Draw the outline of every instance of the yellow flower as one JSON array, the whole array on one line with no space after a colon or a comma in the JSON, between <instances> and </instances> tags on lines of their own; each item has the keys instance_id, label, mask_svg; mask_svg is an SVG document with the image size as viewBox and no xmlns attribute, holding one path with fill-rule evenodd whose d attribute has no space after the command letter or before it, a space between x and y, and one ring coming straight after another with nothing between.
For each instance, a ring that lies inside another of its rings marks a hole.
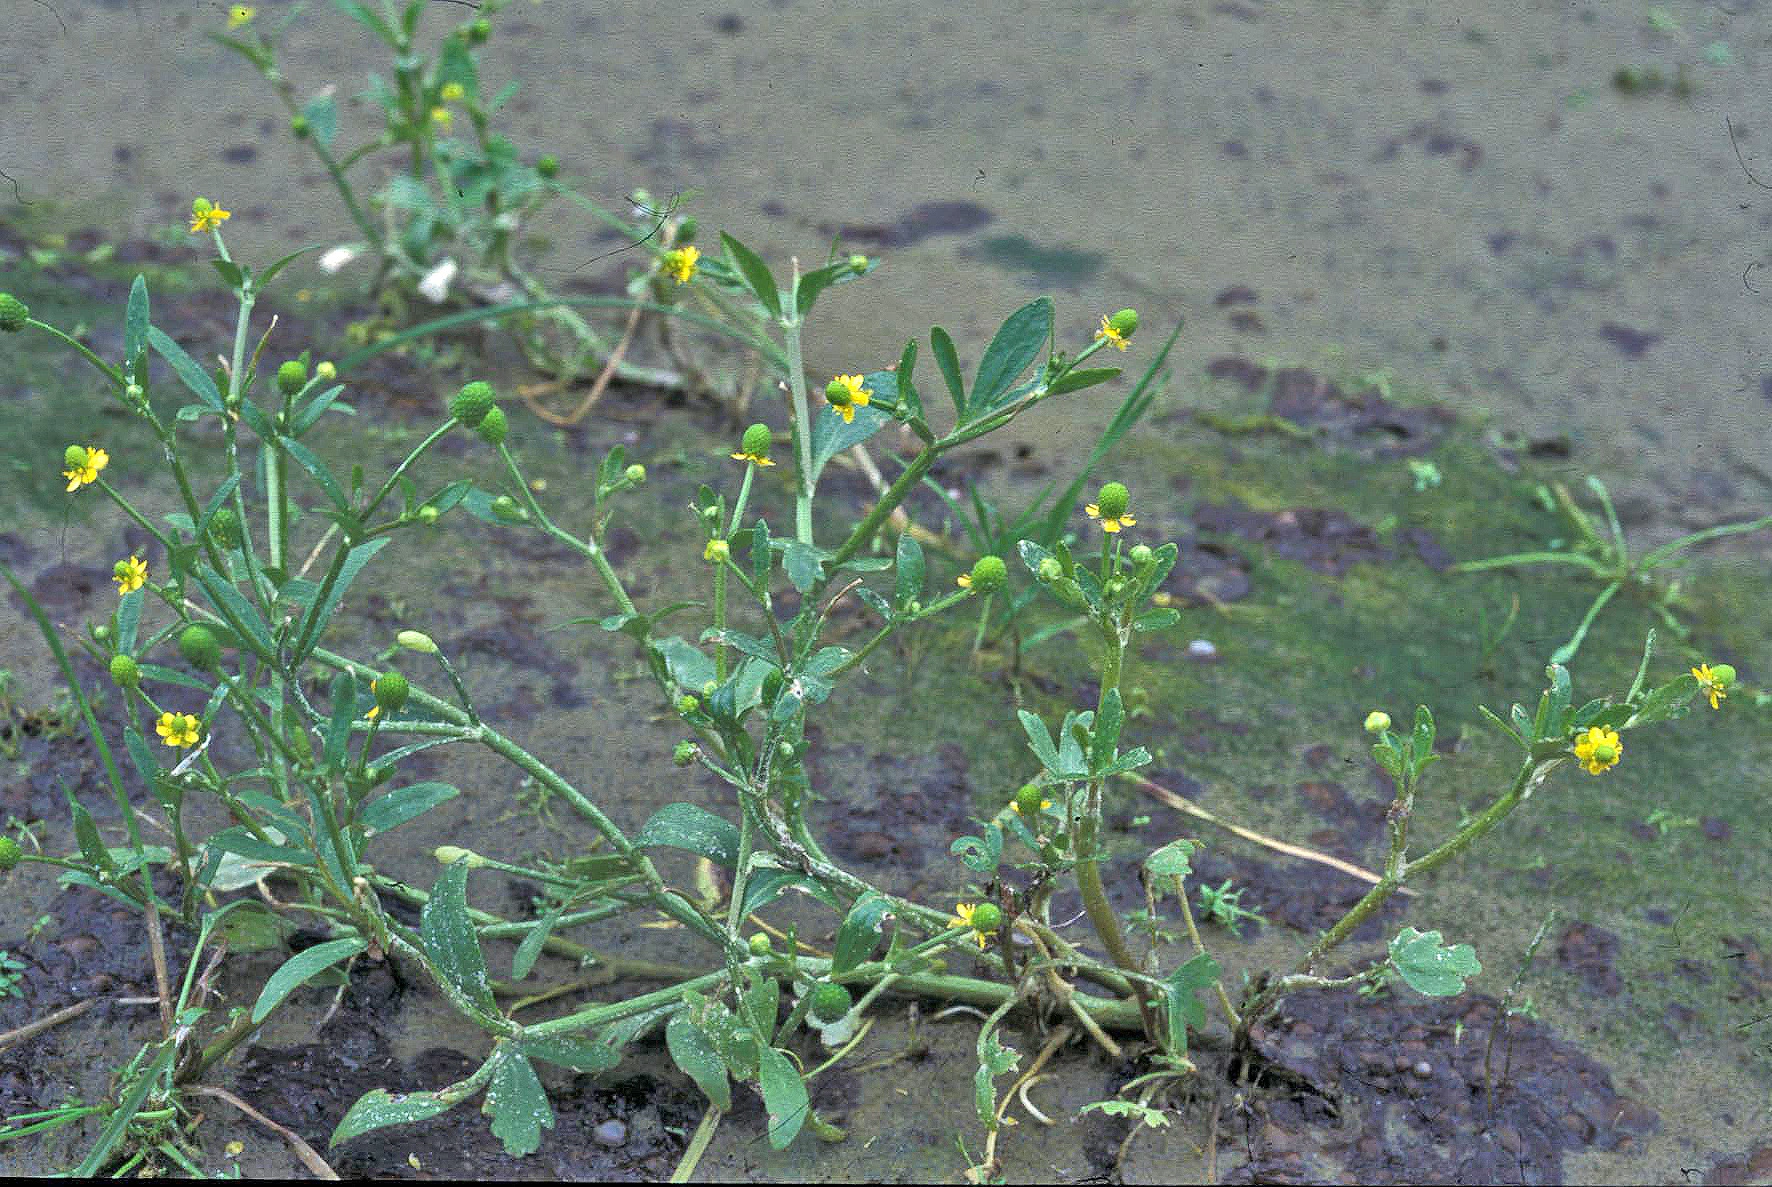
<instances>
[{"instance_id":1,"label":"yellow flower","mask_svg":"<svg viewBox=\"0 0 1772 1187\"><path fill-rule=\"evenodd\" d=\"M1123 483L1109 482L1100 489L1097 502L1087 505L1085 511L1090 518L1100 520L1104 532L1116 533L1127 527L1135 525L1137 521L1129 512L1129 493Z\"/></svg>"},{"instance_id":2,"label":"yellow flower","mask_svg":"<svg viewBox=\"0 0 1772 1187\"><path fill-rule=\"evenodd\" d=\"M855 408L868 406L873 390L862 386L864 377L857 375L838 375L827 385L825 393L828 402L848 424L853 422Z\"/></svg>"},{"instance_id":3,"label":"yellow flower","mask_svg":"<svg viewBox=\"0 0 1772 1187\"><path fill-rule=\"evenodd\" d=\"M453 121L453 114L445 107L439 105L431 107L430 116L431 122L444 132L451 130Z\"/></svg>"},{"instance_id":4,"label":"yellow flower","mask_svg":"<svg viewBox=\"0 0 1772 1187\"><path fill-rule=\"evenodd\" d=\"M243 4L235 4L230 7L228 17L227 26L230 31L239 29L250 23L256 15L256 10L254 6Z\"/></svg>"},{"instance_id":5,"label":"yellow flower","mask_svg":"<svg viewBox=\"0 0 1772 1187\"><path fill-rule=\"evenodd\" d=\"M700 250L691 244L684 247L663 252L662 270L679 284L687 283L697 271L697 262L701 254Z\"/></svg>"},{"instance_id":6,"label":"yellow flower","mask_svg":"<svg viewBox=\"0 0 1772 1187\"><path fill-rule=\"evenodd\" d=\"M118 585L119 596L126 595L142 587L145 583L147 572L147 564L132 554L126 561L119 561L114 569L114 578Z\"/></svg>"},{"instance_id":7,"label":"yellow flower","mask_svg":"<svg viewBox=\"0 0 1772 1187\"><path fill-rule=\"evenodd\" d=\"M776 464L771 458L757 454L742 452L734 452L729 456L735 460L746 461L761 467L768 467Z\"/></svg>"},{"instance_id":8,"label":"yellow flower","mask_svg":"<svg viewBox=\"0 0 1772 1187\"><path fill-rule=\"evenodd\" d=\"M967 903L957 903L955 910L955 914L949 921L951 927L960 927L971 928L977 908L975 904ZM975 937L981 950L987 946L982 933L975 933Z\"/></svg>"},{"instance_id":9,"label":"yellow flower","mask_svg":"<svg viewBox=\"0 0 1772 1187\"><path fill-rule=\"evenodd\" d=\"M458 82L447 82L440 88L439 97L445 102L457 102L465 97L465 88Z\"/></svg>"},{"instance_id":10,"label":"yellow flower","mask_svg":"<svg viewBox=\"0 0 1772 1187\"><path fill-rule=\"evenodd\" d=\"M200 726L198 718L191 714L177 714L170 712L163 712L159 719L155 729L166 745L177 748L189 747L196 744L200 735Z\"/></svg>"},{"instance_id":11,"label":"yellow flower","mask_svg":"<svg viewBox=\"0 0 1772 1187\"><path fill-rule=\"evenodd\" d=\"M973 584L972 579L969 573L963 573L956 577L956 583L960 588L970 590Z\"/></svg>"},{"instance_id":12,"label":"yellow flower","mask_svg":"<svg viewBox=\"0 0 1772 1187\"><path fill-rule=\"evenodd\" d=\"M1710 706L1714 709L1720 708L1719 702L1727 697L1727 689L1733 682L1733 668L1722 664L1715 670L1707 663L1690 670L1692 675L1700 683L1700 691L1708 697ZM1725 678L1723 668L1728 670L1728 678Z\"/></svg>"},{"instance_id":13,"label":"yellow flower","mask_svg":"<svg viewBox=\"0 0 1772 1187\"><path fill-rule=\"evenodd\" d=\"M982 951L987 947L987 936L996 932L1001 923L1001 911L993 904L987 903L983 904L957 903L955 914L949 921L951 927L965 927L973 929L975 940Z\"/></svg>"},{"instance_id":14,"label":"yellow flower","mask_svg":"<svg viewBox=\"0 0 1772 1187\"><path fill-rule=\"evenodd\" d=\"M1621 759L1622 745L1619 735L1612 729L1601 727L1590 727L1575 741L1574 752L1578 760L1590 774L1599 774L1616 764Z\"/></svg>"},{"instance_id":15,"label":"yellow flower","mask_svg":"<svg viewBox=\"0 0 1772 1187\"><path fill-rule=\"evenodd\" d=\"M221 223L231 218L231 212L212 203L205 198L200 197L193 202L191 225L189 229L192 234L218 229Z\"/></svg>"},{"instance_id":16,"label":"yellow flower","mask_svg":"<svg viewBox=\"0 0 1772 1187\"><path fill-rule=\"evenodd\" d=\"M62 472L63 477L68 478L67 492L73 492L83 485L95 483L98 479L98 474L109 464L107 451L94 446L81 447L71 446L64 452L64 462L69 468Z\"/></svg>"},{"instance_id":17,"label":"yellow flower","mask_svg":"<svg viewBox=\"0 0 1772 1187\"><path fill-rule=\"evenodd\" d=\"M1096 340L1105 339L1112 345L1124 352L1128 347L1128 340L1112 322L1106 314L1101 317L1101 325L1095 336Z\"/></svg>"}]
</instances>

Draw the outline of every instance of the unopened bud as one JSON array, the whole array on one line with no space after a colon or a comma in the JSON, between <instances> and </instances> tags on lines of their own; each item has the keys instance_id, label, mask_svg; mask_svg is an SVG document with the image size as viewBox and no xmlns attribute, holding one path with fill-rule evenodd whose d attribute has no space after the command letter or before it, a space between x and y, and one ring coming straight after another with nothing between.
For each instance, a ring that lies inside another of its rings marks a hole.
<instances>
[{"instance_id":1,"label":"unopened bud","mask_svg":"<svg viewBox=\"0 0 1772 1187\"><path fill-rule=\"evenodd\" d=\"M109 666L109 673L114 683L120 688L133 689L139 686L140 676L138 664L130 655L120 653L112 657Z\"/></svg>"},{"instance_id":2,"label":"unopened bud","mask_svg":"<svg viewBox=\"0 0 1772 1187\"><path fill-rule=\"evenodd\" d=\"M429 655L434 655L438 654L439 649L431 637L424 633L414 630L402 630L396 634L396 643L403 648L419 653Z\"/></svg>"},{"instance_id":3,"label":"unopened bud","mask_svg":"<svg viewBox=\"0 0 1772 1187\"><path fill-rule=\"evenodd\" d=\"M221 651L219 640L209 627L199 623L187 626L178 638L178 648L184 659L197 669L207 671L214 669L219 664Z\"/></svg>"},{"instance_id":4,"label":"unopened bud","mask_svg":"<svg viewBox=\"0 0 1772 1187\"><path fill-rule=\"evenodd\" d=\"M624 477L629 484L637 486L645 482L647 475L646 469L643 465L636 463L628 465L624 471Z\"/></svg>"},{"instance_id":5,"label":"unopened bud","mask_svg":"<svg viewBox=\"0 0 1772 1187\"><path fill-rule=\"evenodd\" d=\"M1382 711L1375 710L1368 714L1364 723L1364 728L1367 732L1376 734L1381 733L1389 729L1392 723L1388 714Z\"/></svg>"},{"instance_id":6,"label":"unopened bud","mask_svg":"<svg viewBox=\"0 0 1772 1187\"><path fill-rule=\"evenodd\" d=\"M471 850L453 845L443 845L433 851L434 858L442 865L451 866L461 861L466 861L469 869L483 868L488 862L485 858Z\"/></svg>"},{"instance_id":7,"label":"unopened bud","mask_svg":"<svg viewBox=\"0 0 1772 1187\"><path fill-rule=\"evenodd\" d=\"M496 447L502 443L505 438L508 426L506 417L501 408L494 404L487 412L475 429L479 436L489 444Z\"/></svg>"},{"instance_id":8,"label":"unopened bud","mask_svg":"<svg viewBox=\"0 0 1772 1187\"><path fill-rule=\"evenodd\" d=\"M299 392L307 383L308 377L306 364L299 359L284 362L276 371L276 381L278 389L284 396L292 396Z\"/></svg>"},{"instance_id":9,"label":"unopened bud","mask_svg":"<svg viewBox=\"0 0 1772 1187\"><path fill-rule=\"evenodd\" d=\"M697 748L695 743L685 740L677 743L673 752L673 764L679 767L686 767L693 763Z\"/></svg>"},{"instance_id":10,"label":"unopened bud","mask_svg":"<svg viewBox=\"0 0 1772 1187\"><path fill-rule=\"evenodd\" d=\"M473 381L463 386L450 403L450 412L457 421L470 428L477 427L495 405L495 393L490 384L483 381Z\"/></svg>"}]
</instances>

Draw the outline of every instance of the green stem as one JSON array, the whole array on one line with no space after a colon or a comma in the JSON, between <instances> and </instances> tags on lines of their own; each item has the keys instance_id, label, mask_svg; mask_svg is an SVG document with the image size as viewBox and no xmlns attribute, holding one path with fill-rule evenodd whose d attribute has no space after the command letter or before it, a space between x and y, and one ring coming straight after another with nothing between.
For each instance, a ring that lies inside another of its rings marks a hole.
<instances>
[{"instance_id":1,"label":"green stem","mask_svg":"<svg viewBox=\"0 0 1772 1187\"><path fill-rule=\"evenodd\" d=\"M796 492L796 537L802 544L813 544L811 503L813 492L812 475L811 416L805 376L799 323L797 319L783 321L783 336L786 349L798 472Z\"/></svg>"}]
</instances>

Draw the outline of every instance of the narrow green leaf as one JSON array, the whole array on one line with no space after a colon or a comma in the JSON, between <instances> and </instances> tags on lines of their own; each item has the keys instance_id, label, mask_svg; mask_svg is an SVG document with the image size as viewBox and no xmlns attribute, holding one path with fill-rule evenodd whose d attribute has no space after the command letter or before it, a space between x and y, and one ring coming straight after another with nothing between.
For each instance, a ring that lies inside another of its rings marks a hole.
<instances>
[{"instance_id":1,"label":"narrow green leaf","mask_svg":"<svg viewBox=\"0 0 1772 1187\"><path fill-rule=\"evenodd\" d=\"M301 655L294 657L296 663L305 658L319 642L326 627L349 587L363 568L391 539L387 536L380 536L352 548L341 567L340 574L323 603L311 609L305 621L303 632L306 642Z\"/></svg>"},{"instance_id":2,"label":"narrow green leaf","mask_svg":"<svg viewBox=\"0 0 1772 1187\"><path fill-rule=\"evenodd\" d=\"M555 1128L555 1117L545 1092L529 1060L517 1048L509 1051L495 1069L482 1106L482 1113L492 1118L491 1132L502 1141L507 1156L524 1157L540 1149L542 1128Z\"/></svg>"},{"instance_id":3,"label":"narrow green leaf","mask_svg":"<svg viewBox=\"0 0 1772 1187\"><path fill-rule=\"evenodd\" d=\"M856 900L838 928L834 944L831 971L832 976L841 976L855 968L872 954L880 941L883 924L892 915L890 902L878 892L869 891Z\"/></svg>"},{"instance_id":4,"label":"narrow green leaf","mask_svg":"<svg viewBox=\"0 0 1772 1187\"><path fill-rule=\"evenodd\" d=\"M1073 368L1062 375L1049 386L1048 397L1070 393L1113 380L1121 374L1121 368Z\"/></svg>"},{"instance_id":5,"label":"narrow green leaf","mask_svg":"<svg viewBox=\"0 0 1772 1187\"><path fill-rule=\"evenodd\" d=\"M195 566L194 575L223 619L232 627L246 646L250 647L259 658L269 662L275 659L276 648L266 625L254 606L230 583L205 564Z\"/></svg>"},{"instance_id":6,"label":"narrow green leaf","mask_svg":"<svg viewBox=\"0 0 1772 1187\"><path fill-rule=\"evenodd\" d=\"M619 1064L620 1052L601 1041L574 1035L526 1036L519 1040L518 1047L524 1053L576 1072L594 1074L611 1069Z\"/></svg>"},{"instance_id":7,"label":"narrow green leaf","mask_svg":"<svg viewBox=\"0 0 1772 1187\"><path fill-rule=\"evenodd\" d=\"M317 394L292 417L288 434L293 437L298 437L306 433L319 419L323 413L333 406L344 389L344 385L338 384ZM341 411L352 412L348 405L337 405Z\"/></svg>"},{"instance_id":8,"label":"narrow green leaf","mask_svg":"<svg viewBox=\"0 0 1772 1187\"><path fill-rule=\"evenodd\" d=\"M318 944L292 956L267 980L253 1008L251 1017L254 1024L260 1023L293 991L321 972L368 949L366 941L359 935Z\"/></svg>"},{"instance_id":9,"label":"narrow green leaf","mask_svg":"<svg viewBox=\"0 0 1772 1187\"><path fill-rule=\"evenodd\" d=\"M1047 770L1055 774L1060 771L1059 756L1048 731L1042 720L1030 711L1017 709L1017 715L1029 740L1030 747Z\"/></svg>"},{"instance_id":10,"label":"narrow green leaf","mask_svg":"<svg viewBox=\"0 0 1772 1187\"><path fill-rule=\"evenodd\" d=\"M171 367L187 388L211 411L221 413L225 410L220 393L211 377L172 339L156 327L150 326L146 332L146 341Z\"/></svg>"},{"instance_id":11,"label":"narrow green leaf","mask_svg":"<svg viewBox=\"0 0 1772 1187\"><path fill-rule=\"evenodd\" d=\"M109 849L104 845L91 815L81 804L70 795L69 802L75 836L81 854L87 863L96 869L108 873L115 871L116 865L110 854Z\"/></svg>"},{"instance_id":12,"label":"narrow green leaf","mask_svg":"<svg viewBox=\"0 0 1772 1187\"><path fill-rule=\"evenodd\" d=\"M365 806L357 818L371 836L379 835L413 819L460 794L456 787L442 782L426 781L395 789Z\"/></svg>"},{"instance_id":13,"label":"narrow green leaf","mask_svg":"<svg viewBox=\"0 0 1772 1187\"><path fill-rule=\"evenodd\" d=\"M421 937L425 950L436 970L460 992L489 1013L497 1013L488 981L485 962L467 907L466 884L470 868L464 857L447 868L439 878L421 912Z\"/></svg>"},{"instance_id":14,"label":"narrow green leaf","mask_svg":"<svg viewBox=\"0 0 1772 1187\"><path fill-rule=\"evenodd\" d=\"M1053 306L1050 298L1042 296L1011 314L997 331L980 362L968 404L968 417L975 420L1007 402L1002 397L1035 360L1046 344L1053 318Z\"/></svg>"},{"instance_id":15,"label":"narrow green leaf","mask_svg":"<svg viewBox=\"0 0 1772 1187\"><path fill-rule=\"evenodd\" d=\"M728 869L736 867L739 845L739 830L730 822L694 804L677 802L664 805L648 820L634 840L635 847L663 846L682 849L699 854Z\"/></svg>"},{"instance_id":16,"label":"narrow green leaf","mask_svg":"<svg viewBox=\"0 0 1772 1187\"><path fill-rule=\"evenodd\" d=\"M691 1078L714 1106L724 1112L731 1109L731 1088L725 1061L721 1057L714 1041L681 1012L671 1018L666 1029L667 1048L676 1066Z\"/></svg>"},{"instance_id":17,"label":"narrow green leaf","mask_svg":"<svg viewBox=\"0 0 1772 1187\"><path fill-rule=\"evenodd\" d=\"M912 372L917 359L918 349L915 338L907 341L898 366L894 374L897 380L899 402L911 413L913 419L920 419L925 415L920 396L913 382Z\"/></svg>"},{"instance_id":18,"label":"narrow green leaf","mask_svg":"<svg viewBox=\"0 0 1772 1187\"><path fill-rule=\"evenodd\" d=\"M767 265L756 253L723 231L721 237L727 254L731 257L749 288L773 318L779 318L781 314L781 304L779 291Z\"/></svg>"},{"instance_id":19,"label":"narrow green leaf","mask_svg":"<svg viewBox=\"0 0 1772 1187\"><path fill-rule=\"evenodd\" d=\"M511 980L520 982L531 972L564 909L563 901L551 908L523 939L513 956Z\"/></svg>"},{"instance_id":20,"label":"narrow green leaf","mask_svg":"<svg viewBox=\"0 0 1772 1187\"><path fill-rule=\"evenodd\" d=\"M897 542L894 603L897 608L907 607L911 601L921 597L925 586L925 561L921 546L908 530L900 534Z\"/></svg>"},{"instance_id":21,"label":"narrow green leaf","mask_svg":"<svg viewBox=\"0 0 1772 1187\"><path fill-rule=\"evenodd\" d=\"M1100 771L1111 763L1116 754L1118 741L1125 719L1123 703L1118 688L1110 688L1102 699L1102 704L1094 725L1089 756L1089 767L1091 771Z\"/></svg>"},{"instance_id":22,"label":"narrow green leaf","mask_svg":"<svg viewBox=\"0 0 1772 1187\"><path fill-rule=\"evenodd\" d=\"M305 254L318 249L321 245L313 244L292 251L272 263L256 279L255 286L258 291L263 292L277 274L291 263ZM314 122L310 116L310 124ZM331 103L329 98L325 101ZM315 124L316 133L318 128Z\"/></svg>"},{"instance_id":23,"label":"narrow green leaf","mask_svg":"<svg viewBox=\"0 0 1772 1187\"><path fill-rule=\"evenodd\" d=\"M284 450L315 480L331 503L341 511L350 512L350 505L332 472L312 451L291 437L276 438L277 445Z\"/></svg>"},{"instance_id":24,"label":"narrow green leaf","mask_svg":"<svg viewBox=\"0 0 1772 1187\"><path fill-rule=\"evenodd\" d=\"M931 329L931 344L938 368L944 377L955 407L957 423L966 421L966 400L964 382L953 340L943 328L938 326Z\"/></svg>"},{"instance_id":25,"label":"narrow green leaf","mask_svg":"<svg viewBox=\"0 0 1772 1187\"><path fill-rule=\"evenodd\" d=\"M1690 702L1699 690L1698 681L1688 672L1650 692L1626 724L1626 728L1683 717L1689 712Z\"/></svg>"},{"instance_id":26,"label":"narrow green leaf","mask_svg":"<svg viewBox=\"0 0 1772 1187\"><path fill-rule=\"evenodd\" d=\"M356 718L357 692L355 677L347 670L336 674L330 686L331 712L324 738L324 761L327 770L334 772L343 771L352 724Z\"/></svg>"},{"instance_id":27,"label":"narrow green leaf","mask_svg":"<svg viewBox=\"0 0 1772 1187\"><path fill-rule=\"evenodd\" d=\"M149 297L144 277L138 273L132 284L126 307L124 361L131 366L144 348L149 327Z\"/></svg>"},{"instance_id":28,"label":"narrow green leaf","mask_svg":"<svg viewBox=\"0 0 1772 1187\"><path fill-rule=\"evenodd\" d=\"M352 1105L333 1132L328 1144L332 1148L370 1131L391 1125L407 1124L425 1120L445 1112L456 1102L452 1099L444 1099L436 1092L419 1092L397 1096L391 1095L383 1088L375 1088L366 1093Z\"/></svg>"},{"instance_id":29,"label":"narrow green leaf","mask_svg":"<svg viewBox=\"0 0 1772 1187\"><path fill-rule=\"evenodd\" d=\"M119 653L131 654L135 649L142 610L146 594L145 589L137 589L125 595L120 599L117 614L117 636Z\"/></svg>"},{"instance_id":30,"label":"narrow green leaf","mask_svg":"<svg viewBox=\"0 0 1772 1187\"><path fill-rule=\"evenodd\" d=\"M177 1044L165 1043L149 1066L142 1070L123 1094L96 1141L82 1162L73 1172L74 1177L86 1179L94 1178L105 1168L113 1151L140 1110L149 1092L162 1083L162 1079L170 1069L179 1049Z\"/></svg>"}]
</instances>

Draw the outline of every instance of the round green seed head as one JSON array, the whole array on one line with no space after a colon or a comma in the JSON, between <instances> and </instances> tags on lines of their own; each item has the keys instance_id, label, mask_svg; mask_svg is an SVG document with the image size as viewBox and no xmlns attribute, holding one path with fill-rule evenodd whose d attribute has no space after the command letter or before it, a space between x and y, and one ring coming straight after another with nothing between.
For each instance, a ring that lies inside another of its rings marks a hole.
<instances>
[{"instance_id":1,"label":"round green seed head","mask_svg":"<svg viewBox=\"0 0 1772 1187\"><path fill-rule=\"evenodd\" d=\"M1002 588L1006 580L1006 565L1000 557L993 555L987 555L980 558L974 565L970 575L972 590L982 594L992 593Z\"/></svg>"},{"instance_id":2,"label":"round green seed head","mask_svg":"<svg viewBox=\"0 0 1772 1187\"><path fill-rule=\"evenodd\" d=\"M643 465L636 463L628 465L624 471L624 477L629 484L637 486L644 483L648 474Z\"/></svg>"},{"instance_id":3,"label":"round green seed head","mask_svg":"<svg viewBox=\"0 0 1772 1187\"><path fill-rule=\"evenodd\" d=\"M19 864L23 856L23 850L17 841L10 837L0 836L0 872L6 872L11 870Z\"/></svg>"},{"instance_id":4,"label":"round green seed head","mask_svg":"<svg viewBox=\"0 0 1772 1187\"><path fill-rule=\"evenodd\" d=\"M556 176L559 168L557 159L551 155L544 155L537 161L536 166L537 173L545 179L551 179Z\"/></svg>"},{"instance_id":5,"label":"round green seed head","mask_svg":"<svg viewBox=\"0 0 1772 1187\"><path fill-rule=\"evenodd\" d=\"M994 904L987 902L978 905L974 910L971 921L974 930L982 934L993 934L1001 925L1001 909Z\"/></svg>"},{"instance_id":6,"label":"round green seed head","mask_svg":"<svg viewBox=\"0 0 1772 1187\"><path fill-rule=\"evenodd\" d=\"M767 934L759 932L752 935L748 941L748 948L753 956L766 957L772 953L771 939Z\"/></svg>"},{"instance_id":7,"label":"round green seed head","mask_svg":"<svg viewBox=\"0 0 1772 1187\"><path fill-rule=\"evenodd\" d=\"M1100 516L1105 519L1118 519L1128 511L1130 499L1128 489L1123 483L1111 482L1101 486L1096 503Z\"/></svg>"},{"instance_id":8,"label":"round green seed head","mask_svg":"<svg viewBox=\"0 0 1772 1187\"><path fill-rule=\"evenodd\" d=\"M1737 678L1736 670L1730 664L1718 664L1711 667L1713 680L1719 688L1726 689L1733 686Z\"/></svg>"},{"instance_id":9,"label":"round green seed head","mask_svg":"<svg viewBox=\"0 0 1772 1187\"><path fill-rule=\"evenodd\" d=\"M9 293L0 293L0 331L15 332L23 328L29 316L28 306Z\"/></svg>"},{"instance_id":10,"label":"round green seed head","mask_svg":"<svg viewBox=\"0 0 1772 1187\"><path fill-rule=\"evenodd\" d=\"M376 678L372 683L372 691L377 704L384 714L392 713L403 707L409 696L409 684L404 675L396 671L389 671Z\"/></svg>"},{"instance_id":11,"label":"round green seed head","mask_svg":"<svg viewBox=\"0 0 1772 1187\"><path fill-rule=\"evenodd\" d=\"M457 421L470 428L477 427L495 405L495 394L491 385L484 381L473 381L463 386L450 403L450 412Z\"/></svg>"},{"instance_id":12,"label":"round green seed head","mask_svg":"<svg viewBox=\"0 0 1772 1187\"><path fill-rule=\"evenodd\" d=\"M1050 583L1059 580L1063 575L1063 566L1057 558L1048 556L1040 561L1037 575L1042 582Z\"/></svg>"},{"instance_id":13,"label":"round green seed head","mask_svg":"<svg viewBox=\"0 0 1772 1187\"><path fill-rule=\"evenodd\" d=\"M848 386L833 378L826 386L825 395L828 402L835 407L841 408L849 405L854 401Z\"/></svg>"},{"instance_id":14,"label":"round green seed head","mask_svg":"<svg viewBox=\"0 0 1772 1187\"><path fill-rule=\"evenodd\" d=\"M204 671L212 670L219 664L221 652L219 640L210 628L202 624L192 624L184 629L178 640L178 648L184 659L194 667Z\"/></svg>"},{"instance_id":15,"label":"round green seed head","mask_svg":"<svg viewBox=\"0 0 1772 1187\"><path fill-rule=\"evenodd\" d=\"M1122 338L1129 339L1137 330L1139 322L1139 316L1135 310L1130 308L1126 308L1118 311L1108 319L1109 326L1117 332Z\"/></svg>"},{"instance_id":16,"label":"round green seed head","mask_svg":"<svg viewBox=\"0 0 1772 1187\"><path fill-rule=\"evenodd\" d=\"M85 466L87 459L87 452L84 447L77 445L69 445L64 451L64 465L71 470L81 469Z\"/></svg>"},{"instance_id":17,"label":"round green seed head","mask_svg":"<svg viewBox=\"0 0 1772 1187\"><path fill-rule=\"evenodd\" d=\"M111 639L113 634L112 629L109 624L99 624L93 627L92 635L94 639L101 643L107 642Z\"/></svg>"},{"instance_id":18,"label":"round green seed head","mask_svg":"<svg viewBox=\"0 0 1772 1187\"><path fill-rule=\"evenodd\" d=\"M139 686L140 677L139 668L135 660L130 655L119 653L110 659L109 668L110 676L118 687L126 689L133 689Z\"/></svg>"},{"instance_id":19,"label":"round green seed head","mask_svg":"<svg viewBox=\"0 0 1772 1187\"><path fill-rule=\"evenodd\" d=\"M857 253L851 255L848 260L848 264L852 271L858 274L865 272L869 263L868 257L864 254Z\"/></svg>"},{"instance_id":20,"label":"round green seed head","mask_svg":"<svg viewBox=\"0 0 1772 1187\"><path fill-rule=\"evenodd\" d=\"M493 405L487 412L475 429L479 436L489 444L496 447L502 443L505 438L508 426L506 417L500 407Z\"/></svg>"},{"instance_id":21,"label":"round green seed head","mask_svg":"<svg viewBox=\"0 0 1772 1187\"><path fill-rule=\"evenodd\" d=\"M676 706L678 713L686 716L697 712L700 707L700 701L693 695L685 693L677 697Z\"/></svg>"},{"instance_id":22,"label":"round green seed head","mask_svg":"<svg viewBox=\"0 0 1772 1187\"><path fill-rule=\"evenodd\" d=\"M478 46L485 43L491 33L491 22L485 18L478 18L467 25L467 37L470 44Z\"/></svg>"},{"instance_id":23,"label":"round green seed head","mask_svg":"<svg viewBox=\"0 0 1772 1187\"><path fill-rule=\"evenodd\" d=\"M754 423L745 430L741 443L741 452L748 455L767 458L772 442L772 432L766 424Z\"/></svg>"},{"instance_id":24,"label":"round green seed head","mask_svg":"<svg viewBox=\"0 0 1772 1187\"><path fill-rule=\"evenodd\" d=\"M235 511L227 507L218 508L211 518L208 530L212 540L222 547L228 549L238 548L242 541L242 535L240 521Z\"/></svg>"},{"instance_id":25,"label":"round green seed head","mask_svg":"<svg viewBox=\"0 0 1772 1187\"><path fill-rule=\"evenodd\" d=\"M305 139L310 133L310 122L305 116L298 114L291 118L290 123L291 132L299 139Z\"/></svg>"},{"instance_id":26,"label":"round green seed head","mask_svg":"<svg viewBox=\"0 0 1772 1187\"><path fill-rule=\"evenodd\" d=\"M828 1024L837 1022L847 1014L853 1004L852 996L844 986L832 983L823 983L813 990L809 1012L817 1021Z\"/></svg>"},{"instance_id":27,"label":"round green seed head","mask_svg":"<svg viewBox=\"0 0 1772 1187\"><path fill-rule=\"evenodd\" d=\"M308 376L306 364L300 360L291 360L283 363L277 370L276 381L279 391L286 396L293 396L307 384Z\"/></svg>"},{"instance_id":28,"label":"round green seed head","mask_svg":"<svg viewBox=\"0 0 1772 1187\"><path fill-rule=\"evenodd\" d=\"M1377 734L1389 729L1391 725L1391 719L1387 713L1375 710L1368 714L1364 723L1364 728L1367 732Z\"/></svg>"},{"instance_id":29,"label":"round green seed head","mask_svg":"<svg viewBox=\"0 0 1772 1187\"><path fill-rule=\"evenodd\" d=\"M677 743L673 752L673 763L678 767L686 767L694 761L696 750L696 744L686 739Z\"/></svg>"},{"instance_id":30,"label":"round green seed head","mask_svg":"<svg viewBox=\"0 0 1772 1187\"><path fill-rule=\"evenodd\" d=\"M1147 544L1139 544L1129 550L1128 557L1135 567L1142 568L1151 562L1154 552Z\"/></svg>"},{"instance_id":31,"label":"round green seed head","mask_svg":"<svg viewBox=\"0 0 1772 1187\"><path fill-rule=\"evenodd\" d=\"M1017 792L1014 801L1016 811L1023 817L1030 820L1039 817L1044 799L1042 791L1036 784L1024 784Z\"/></svg>"}]
</instances>

